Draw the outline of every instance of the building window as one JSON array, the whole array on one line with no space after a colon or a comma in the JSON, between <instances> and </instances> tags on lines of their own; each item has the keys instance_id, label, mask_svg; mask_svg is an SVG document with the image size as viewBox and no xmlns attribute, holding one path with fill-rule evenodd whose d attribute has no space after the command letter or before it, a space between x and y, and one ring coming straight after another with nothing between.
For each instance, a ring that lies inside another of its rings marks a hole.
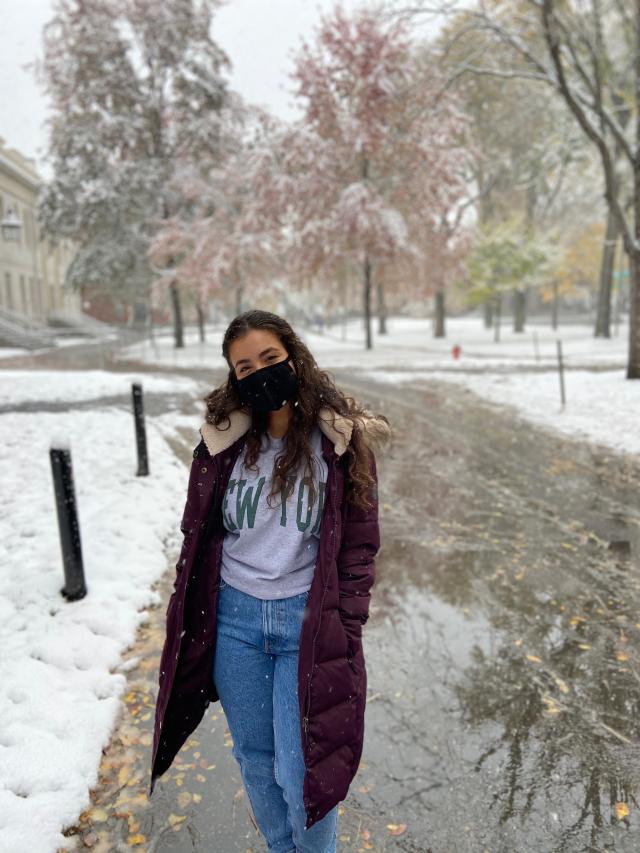
<instances>
[{"instance_id":1,"label":"building window","mask_svg":"<svg viewBox=\"0 0 640 853\"><path fill-rule=\"evenodd\" d=\"M5 241L21 244L21 239L20 233L23 225L18 215L18 207L14 205L8 205L1 219L2 234Z\"/></svg>"}]
</instances>

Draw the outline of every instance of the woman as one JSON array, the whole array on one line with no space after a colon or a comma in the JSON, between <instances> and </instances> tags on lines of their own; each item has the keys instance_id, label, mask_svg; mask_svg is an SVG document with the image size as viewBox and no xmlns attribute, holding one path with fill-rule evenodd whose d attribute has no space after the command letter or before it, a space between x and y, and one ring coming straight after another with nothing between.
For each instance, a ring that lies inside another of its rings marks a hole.
<instances>
[{"instance_id":1,"label":"woman","mask_svg":"<svg viewBox=\"0 0 640 853\"><path fill-rule=\"evenodd\" d=\"M373 451L391 438L387 418L365 410L337 389L287 322L273 313L255 310L237 316L225 332L222 349L229 368L229 379L206 398L207 415L194 456L181 530L185 537L167 613L167 634L160 665L160 688L157 700L150 793L212 701L220 700L233 738L233 749L256 822L272 853L335 853L338 802L345 798L359 764L363 745L366 673L361 634L367 618L379 542L376 463Z\"/></svg>"}]
</instances>

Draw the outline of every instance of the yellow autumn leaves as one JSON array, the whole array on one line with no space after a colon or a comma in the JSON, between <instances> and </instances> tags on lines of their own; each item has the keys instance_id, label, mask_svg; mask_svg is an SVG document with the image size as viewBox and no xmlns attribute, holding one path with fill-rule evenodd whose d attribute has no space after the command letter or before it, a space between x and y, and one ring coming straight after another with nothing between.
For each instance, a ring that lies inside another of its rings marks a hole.
<instances>
[{"instance_id":1,"label":"yellow autumn leaves","mask_svg":"<svg viewBox=\"0 0 640 853\"><path fill-rule=\"evenodd\" d=\"M373 850L377 849L372 837L371 831L367 829L362 829L357 834L358 850ZM395 836L399 836L405 833L408 825L404 823L389 823L385 825L389 835ZM341 842L347 842L351 841L351 835L342 832L338 837Z\"/></svg>"}]
</instances>

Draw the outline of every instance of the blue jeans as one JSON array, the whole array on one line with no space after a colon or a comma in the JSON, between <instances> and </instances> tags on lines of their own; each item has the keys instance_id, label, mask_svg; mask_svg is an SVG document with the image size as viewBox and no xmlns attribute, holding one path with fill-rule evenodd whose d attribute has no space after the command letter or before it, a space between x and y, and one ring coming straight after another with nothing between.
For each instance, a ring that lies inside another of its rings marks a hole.
<instances>
[{"instance_id":1,"label":"blue jeans","mask_svg":"<svg viewBox=\"0 0 640 853\"><path fill-rule=\"evenodd\" d=\"M335 853L337 833L337 806L309 829L305 829L306 815L303 803L303 779L305 770L300 732L300 717L298 699L298 655L303 616L308 591L295 596L272 600L262 600L221 581L218 603L216 648L213 677L233 741L233 754L238 763L256 822L266 841L269 853Z\"/></svg>"}]
</instances>

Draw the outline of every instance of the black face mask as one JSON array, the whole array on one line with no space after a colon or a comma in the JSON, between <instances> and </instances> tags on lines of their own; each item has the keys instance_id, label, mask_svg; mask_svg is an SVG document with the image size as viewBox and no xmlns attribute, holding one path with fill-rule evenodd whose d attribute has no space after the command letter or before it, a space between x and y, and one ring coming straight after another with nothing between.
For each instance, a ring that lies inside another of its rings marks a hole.
<instances>
[{"instance_id":1,"label":"black face mask","mask_svg":"<svg viewBox=\"0 0 640 853\"><path fill-rule=\"evenodd\" d=\"M287 358L280 362L270 365L255 371L244 378L238 379L232 370L231 375L231 383L236 390L242 402L256 411L265 412L278 410L288 401L295 397L298 387L298 377L288 363L290 356L287 351Z\"/></svg>"}]
</instances>

